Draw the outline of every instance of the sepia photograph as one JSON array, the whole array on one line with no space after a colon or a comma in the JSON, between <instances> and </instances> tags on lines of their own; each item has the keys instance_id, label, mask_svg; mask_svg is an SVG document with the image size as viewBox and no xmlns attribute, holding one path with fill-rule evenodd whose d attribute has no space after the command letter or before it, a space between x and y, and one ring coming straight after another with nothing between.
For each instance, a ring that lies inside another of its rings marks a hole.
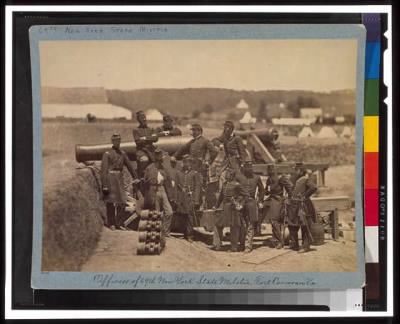
<instances>
[{"instance_id":1,"label":"sepia photograph","mask_svg":"<svg viewBox=\"0 0 400 324\"><path fill-rule=\"evenodd\" d=\"M359 63L360 40L354 37L292 37L270 38L251 37L245 38L176 39L160 36L147 39L87 39L47 39L38 41L41 125L42 215L40 219L40 272L123 273L341 273L362 271L363 258L362 243L362 212L358 211L361 192L357 187L357 149L362 143L356 124L359 113ZM143 27L142 33L168 34L168 27L160 27L155 31ZM100 28L94 26L81 28L87 33ZM129 33L129 27L121 28L121 32ZM117 33L115 25L108 32Z\"/></svg>"}]
</instances>

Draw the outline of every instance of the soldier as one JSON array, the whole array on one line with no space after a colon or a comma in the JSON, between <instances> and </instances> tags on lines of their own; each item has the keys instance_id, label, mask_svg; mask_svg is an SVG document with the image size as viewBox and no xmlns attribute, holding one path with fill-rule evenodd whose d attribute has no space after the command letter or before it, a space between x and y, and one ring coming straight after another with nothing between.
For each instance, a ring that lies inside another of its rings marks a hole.
<instances>
[{"instance_id":1,"label":"soldier","mask_svg":"<svg viewBox=\"0 0 400 324\"><path fill-rule=\"evenodd\" d=\"M258 219L258 207L262 207L262 201L264 197L264 187L261 178L253 173L252 162L248 157L243 165L243 173L237 173L236 178L240 186L240 191L243 201L243 205L244 207L242 213L244 227L241 232L239 229L231 229L231 235L235 241L238 237L240 240L241 247L246 254L252 251L254 234ZM257 194L258 200L258 204L255 198Z\"/></svg>"},{"instance_id":2,"label":"soldier","mask_svg":"<svg viewBox=\"0 0 400 324\"><path fill-rule=\"evenodd\" d=\"M239 183L235 179L235 171L231 169L226 169L226 182L223 184L221 192L218 199L217 204L214 209L218 208L222 203L222 214L216 217L214 226L213 245L212 249L217 251L221 250L221 242L223 234L223 229L226 224L230 224L231 228L237 226L240 228L240 218L237 214L240 212L241 206L239 200ZM231 243L231 252L238 252L237 240L233 240Z\"/></svg>"},{"instance_id":3,"label":"soldier","mask_svg":"<svg viewBox=\"0 0 400 324\"><path fill-rule=\"evenodd\" d=\"M272 128L268 133L263 135L259 135L260 140L262 141L267 148L271 154L276 160L278 162L283 162L285 159L282 153L279 141L278 142L279 137L279 133L276 129Z\"/></svg>"},{"instance_id":4,"label":"soldier","mask_svg":"<svg viewBox=\"0 0 400 324\"><path fill-rule=\"evenodd\" d=\"M138 111L136 114L137 121L139 122L139 126L133 130L133 137L136 144L136 153L138 164L139 174L142 178L143 174L143 171L149 163L154 162L154 154L155 146L152 144L158 141L158 138L156 132L153 128L148 127L145 113L142 111Z\"/></svg>"},{"instance_id":5,"label":"soldier","mask_svg":"<svg viewBox=\"0 0 400 324\"><path fill-rule=\"evenodd\" d=\"M116 226L119 229L121 225L118 218L120 214L124 209L127 199L124 186L122 170L125 165L134 180L136 180L137 176L127 155L124 151L120 149L121 137L119 133L114 133L111 138L112 148L103 154L101 166L101 177L103 198L106 203L107 222L110 229L115 230Z\"/></svg>"},{"instance_id":6,"label":"soldier","mask_svg":"<svg viewBox=\"0 0 400 324\"><path fill-rule=\"evenodd\" d=\"M293 187L293 185L290 180L286 176L277 174L274 165L270 163L267 167L268 178L266 184L266 190L265 194L267 197L266 201L266 205L268 205L267 214L272 226L272 230L273 238L277 243L274 248L281 249L284 245L284 228L282 230L282 223L284 227L284 220L282 217L282 213L284 206L285 200L284 202L285 191L289 199L291 198Z\"/></svg>"},{"instance_id":7,"label":"soldier","mask_svg":"<svg viewBox=\"0 0 400 324\"><path fill-rule=\"evenodd\" d=\"M164 115L163 118L163 124L162 126L157 128L156 130L159 137L166 136L181 136L182 134L181 130L178 128L174 126L173 122L174 122L172 117L169 115Z\"/></svg>"},{"instance_id":8,"label":"soldier","mask_svg":"<svg viewBox=\"0 0 400 324\"><path fill-rule=\"evenodd\" d=\"M156 149L154 153L155 162L154 162L147 167L144 172L144 179L145 195L144 208L159 211L163 210L163 229L165 236L169 236L171 228L173 212L170 201L170 188L174 188L175 184L170 175L163 165L163 153L160 149Z\"/></svg>"},{"instance_id":9,"label":"soldier","mask_svg":"<svg viewBox=\"0 0 400 324\"><path fill-rule=\"evenodd\" d=\"M178 159L184 155L189 154L193 162L193 169L202 174L204 170L204 165L208 166L208 165L212 163L218 154L218 149L207 139L202 135L203 131L202 127L198 124L192 124L192 127L191 127L193 139L179 149L174 155L175 158ZM207 152L209 155L208 160L206 160Z\"/></svg>"},{"instance_id":10,"label":"soldier","mask_svg":"<svg viewBox=\"0 0 400 324\"><path fill-rule=\"evenodd\" d=\"M177 188L178 192L177 207L177 212L184 218L185 228L185 238L191 243L193 239L193 227L195 223L194 220L196 216L195 211L199 208L201 196L201 185L200 180L198 174L195 170L192 170L191 160L189 155L185 155L183 158L183 169L177 171Z\"/></svg>"},{"instance_id":11,"label":"soldier","mask_svg":"<svg viewBox=\"0 0 400 324\"><path fill-rule=\"evenodd\" d=\"M226 121L224 124L224 128L223 132L221 136L213 140L223 146L225 154L225 159L224 164L228 167L234 169L237 173L240 169L242 167L247 155L242 139L234 134L234 125L232 121Z\"/></svg>"},{"instance_id":12,"label":"soldier","mask_svg":"<svg viewBox=\"0 0 400 324\"><path fill-rule=\"evenodd\" d=\"M311 171L302 169L302 175L297 180L294 187L290 203L288 217L288 225L291 239L293 243L293 249L297 251L299 250L298 237L298 231L301 227L302 243L303 243L301 248L306 252L310 251L310 245L312 242L312 237L310 229L311 220L315 220L316 215L314 207L310 197L317 189L315 184L311 177L312 173Z\"/></svg>"}]
</instances>

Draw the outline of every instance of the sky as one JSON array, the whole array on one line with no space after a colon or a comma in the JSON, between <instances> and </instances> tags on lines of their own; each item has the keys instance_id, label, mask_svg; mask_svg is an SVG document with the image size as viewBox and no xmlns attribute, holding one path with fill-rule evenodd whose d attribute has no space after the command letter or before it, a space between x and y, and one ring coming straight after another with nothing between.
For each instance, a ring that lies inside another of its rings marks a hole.
<instances>
[{"instance_id":1,"label":"sky","mask_svg":"<svg viewBox=\"0 0 400 324\"><path fill-rule=\"evenodd\" d=\"M104 87L108 89L184 88L223 88L239 90L309 90L326 92L336 90L356 88L356 73L357 41L347 39L326 40L148 40L82 41L40 41L40 50L41 86L70 87Z\"/></svg>"}]
</instances>

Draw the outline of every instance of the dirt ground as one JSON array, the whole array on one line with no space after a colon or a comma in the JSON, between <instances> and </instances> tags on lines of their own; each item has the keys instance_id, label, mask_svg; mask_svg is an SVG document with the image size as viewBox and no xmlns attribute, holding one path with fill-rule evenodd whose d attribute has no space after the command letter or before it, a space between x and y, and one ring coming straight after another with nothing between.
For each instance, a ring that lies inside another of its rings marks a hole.
<instances>
[{"instance_id":1,"label":"dirt ground","mask_svg":"<svg viewBox=\"0 0 400 324\"><path fill-rule=\"evenodd\" d=\"M101 235L99 243L95 252L83 266L80 271L93 271L138 272L142 271L199 272L222 272L226 271L243 272L345 272L356 271L356 242L342 240L336 241L327 239L323 245L313 247L314 250L308 253L299 253L286 248L279 251L270 247L271 231L269 224L264 224L263 236L255 238L254 249L250 254L228 252L230 242L226 241L224 251L218 252L210 250L211 234L198 233L196 242L188 243L179 233L167 239L167 247L160 256L142 256L135 254L138 241L138 233L133 231L112 231L105 227ZM349 185L349 179L354 179L354 166L345 165L328 169L326 176L327 188L319 188L319 196L347 195L352 201L354 198L354 186ZM339 211L339 223L345 223L352 221L354 214L354 210Z\"/></svg>"},{"instance_id":2,"label":"dirt ground","mask_svg":"<svg viewBox=\"0 0 400 324\"><path fill-rule=\"evenodd\" d=\"M210 242L211 234L201 234L203 240L195 240L192 244L183 239L182 235L176 234L171 238L167 238L166 248L160 255L150 256L136 255L136 249L139 235L134 231L113 231L104 227L99 243L95 252L83 266L80 271L87 272L210 272L351 272L356 271L356 242L342 240L336 241L326 240L323 245L313 246L313 250L307 253L294 251L287 248L278 250L270 247L271 232L268 224L263 231L263 236L255 238L254 249L250 254L228 252L229 242L224 242L223 251L213 251L204 241Z\"/></svg>"}]
</instances>

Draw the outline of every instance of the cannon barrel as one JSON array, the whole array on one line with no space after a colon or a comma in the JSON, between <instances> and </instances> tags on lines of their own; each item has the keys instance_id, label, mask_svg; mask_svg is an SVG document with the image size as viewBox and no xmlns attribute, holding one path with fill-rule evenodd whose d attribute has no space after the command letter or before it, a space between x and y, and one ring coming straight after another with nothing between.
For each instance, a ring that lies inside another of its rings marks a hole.
<instances>
[{"instance_id":1,"label":"cannon barrel","mask_svg":"<svg viewBox=\"0 0 400 324\"><path fill-rule=\"evenodd\" d=\"M258 128L260 129L244 130L235 130L235 134L242 137L246 137L251 135L264 136L268 136L270 133L270 129L268 128Z\"/></svg>"},{"instance_id":2,"label":"cannon barrel","mask_svg":"<svg viewBox=\"0 0 400 324\"><path fill-rule=\"evenodd\" d=\"M111 143L104 144L88 145L77 144L75 148L76 162L96 161L101 160L104 153L112 147ZM193 136L173 136L171 137L160 137L156 143L155 142L155 146L170 154L174 153L180 148L191 140ZM120 147L127 153L128 157L132 160L136 160L136 143L133 141L129 142L122 142Z\"/></svg>"}]
</instances>

